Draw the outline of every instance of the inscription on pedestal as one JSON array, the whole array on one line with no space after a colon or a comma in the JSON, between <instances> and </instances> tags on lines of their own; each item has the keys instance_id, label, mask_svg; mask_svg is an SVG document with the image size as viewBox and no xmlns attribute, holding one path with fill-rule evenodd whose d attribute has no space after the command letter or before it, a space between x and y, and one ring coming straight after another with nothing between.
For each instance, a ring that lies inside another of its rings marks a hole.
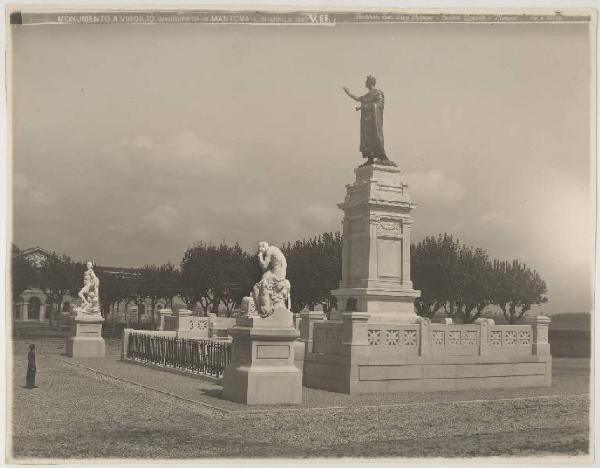
<instances>
[{"instance_id":1,"label":"inscription on pedestal","mask_svg":"<svg viewBox=\"0 0 600 468\"><path fill-rule=\"evenodd\" d=\"M290 350L289 346L277 345L257 345L256 349L257 351L257 359L288 359L290 355Z\"/></svg>"},{"instance_id":2,"label":"inscription on pedestal","mask_svg":"<svg viewBox=\"0 0 600 468\"><path fill-rule=\"evenodd\" d=\"M402 241L400 240L379 238L377 242L377 249L378 261L377 265L378 269L378 276L382 277L401 278L402 272Z\"/></svg>"},{"instance_id":3,"label":"inscription on pedestal","mask_svg":"<svg viewBox=\"0 0 600 468\"><path fill-rule=\"evenodd\" d=\"M79 324L78 326L79 330L78 331L78 335L89 335L100 336L101 330L101 325L97 324Z\"/></svg>"}]
</instances>

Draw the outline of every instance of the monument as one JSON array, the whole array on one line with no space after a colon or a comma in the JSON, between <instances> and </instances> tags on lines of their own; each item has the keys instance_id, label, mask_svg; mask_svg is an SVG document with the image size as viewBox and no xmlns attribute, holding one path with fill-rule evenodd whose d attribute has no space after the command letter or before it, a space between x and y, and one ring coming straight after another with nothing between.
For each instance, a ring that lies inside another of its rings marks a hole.
<instances>
[{"instance_id":1,"label":"monument","mask_svg":"<svg viewBox=\"0 0 600 468\"><path fill-rule=\"evenodd\" d=\"M337 311L334 317L341 318L341 313L354 310L370 313L369 322L379 322L415 323L417 318L414 309L414 301L420 294L413 286L410 276L410 253L412 220L411 212L416 205L410 199L407 184L403 182L400 169L393 166L369 165L355 169L356 180L346 187L347 192L344 202L338 205L344 211L343 226L342 275L339 288L331 292L337 299Z\"/></svg>"},{"instance_id":2,"label":"monument","mask_svg":"<svg viewBox=\"0 0 600 468\"><path fill-rule=\"evenodd\" d=\"M84 274L84 285L78 294L82 301L80 305L74 308L74 314L71 318L71 328L70 335L66 340L66 354L70 357L105 357L105 343L101 333L104 320L100 313L99 296L99 290L100 282L93 269L93 263L89 260L86 265L87 269Z\"/></svg>"},{"instance_id":3,"label":"monument","mask_svg":"<svg viewBox=\"0 0 600 468\"><path fill-rule=\"evenodd\" d=\"M369 92L361 97L354 96L345 86L343 91L362 105L355 108L361 111L360 140L360 150L367 162L355 170L355 181L348 185L344 202L338 205L344 211L343 228L342 278L338 289L331 292L337 299L337 311L333 317L341 320L341 313L348 311L360 311L369 313L369 322L415 323L417 319L414 309L414 301L421 293L413 289L410 277L410 236L412 223L411 212L417 204L411 202L407 184L403 180L400 169L388 159L384 148L383 131L383 119L384 97L382 92L374 88L377 79L368 75L365 84Z\"/></svg>"},{"instance_id":4,"label":"monument","mask_svg":"<svg viewBox=\"0 0 600 468\"><path fill-rule=\"evenodd\" d=\"M302 402L302 374L294 362L294 343L299 336L299 331L293 327L293 316L288 307L290 295L290 284L286 277L286 259L281 250L262 241L258 248L258 260L264 272L262 278L253 288L251 295L243 299L242 307L243 314L236 319L236 325L227 331L233 337L231 364L224 370L223 385L223 398L250 405L267 404L297 404Z\"/></svg>"},{"instance_id":5,"label":"monument","mask_svg":"<svg viewBox=\"0 0 600 468\"><path fill-rule=\"evenodd\" d=\"M551 384L552 360L548 343L548 317L538 317L533 323L521 325L497 325L491 319L479 319L473 324L433 323L416 315L413 302L421 292L414 290L410 275L410 255L411 211L416 206L410 199L407 185L403 181L400 169L389 163L383 147L382 119L383 93L374 89L375 79L368 76L366 84L370 92L359 99L344 88L348 95L361 103L361 152L368 162L355 169L355 181L346 186L346 198L339 206L344 212L343 225L342 276L338 289L331 292L337 299L338 309L328 321L314 313L303 314L301 327L306 345L303 372L304 386L346 393L383 393L525 386L547 386Z\"/></svg>"}]
</instances>

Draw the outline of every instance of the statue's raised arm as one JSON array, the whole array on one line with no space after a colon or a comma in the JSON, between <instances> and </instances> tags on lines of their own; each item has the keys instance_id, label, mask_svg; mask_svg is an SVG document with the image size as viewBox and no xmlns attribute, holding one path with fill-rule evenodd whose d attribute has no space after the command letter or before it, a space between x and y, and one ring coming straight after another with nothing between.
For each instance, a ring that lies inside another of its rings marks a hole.
<instances>
[{"instance_id":1,"label":"statue's raised arm","mask_svg":"<svg viewBox=\"0 0 600 468\"><path fill-rule=\"evenodd\" d=\"M355 109L361 111L360 138L360 149L362 156L368 160L363 166L374 164L376 158L377 164L388 165L396 165L388 159L384 148L383 123L384 96L383 92L375 88L376 80L374 76L368 75L365 84L369 91L364 95L359 97L352 94L346 86L342 88L348 96L354 100L362 104Z\"/></svg>"},{"instance_id":2,"label":"statue's raised arm","mask_svg":"<svg viewBox=\"0 0 600 468\"><path fill-rule=\"evenodd\" d=\"M360 101L360 97L355 96L355 95L350 92L349 88L344 86L342 88L349 97L356 101Z\"/></svg>"}]
</instances>

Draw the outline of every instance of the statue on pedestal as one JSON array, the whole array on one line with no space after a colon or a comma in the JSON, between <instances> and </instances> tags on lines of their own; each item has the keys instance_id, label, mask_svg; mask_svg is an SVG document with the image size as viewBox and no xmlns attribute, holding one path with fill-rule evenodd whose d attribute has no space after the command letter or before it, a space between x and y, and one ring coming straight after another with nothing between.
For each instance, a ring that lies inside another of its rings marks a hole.
<instances>
[{"instance_id":1,"label":"statue on pedestal","mask_svg":"<svg viewBox=\"0 0 600 468\"><path fill-rule=\"evenodd\" d=\"M104 340L102 337L102 325L104 321L100 311L99 296L99 285L100 281L93 271L93 262L87 261L87 269L84 274L84 285L78 294L82 301L80 305L74 308L75 316L71 317L71 332L65 341L66 353L68 357L104 358L106 353Z\"/></svg>"},{"instance_id":2,"label":"statue on pedestal","mask_svg":"<svg viewBox=\"0 0 600 468\"><path fill-rule=\"evenodd\" d=\"M384 148L383 123L384 96L383 92L375 88L376 80L374 76L368 75L365 84L369 91L364 95L359 97L352 94L347 87L342 87L346 94L354 100L362 104L356 107L356 111L361 111L360 137L360 148L363 158L367 158L367 162L362 166L373 165L376 158L378 164L396 166L393 162L388 159Z\"/></svg>"},{"instance_id":3,"label":"statue on pedestal","mask_svg":"<svg viewBox=\"0 0 600 468\"><path fill-rule=\"evenodd\" d=\"M251 295L256 311L260 317L267 317L273 314L277 305L284 305L289 311L290 303L290 291L291 287L290 283L286 278L287 263L284 255L280 249L263 241L259 243L257 256L264 273L260 281L254 285ZM249 316L252 311L252 305L246 305L246 311Z\"/></svg>"},{"instance_id":4,"label":"statue on pedestal","mask_svg":"<svg viewBox=\"0 0 600 468\"><path fill-rule=\"evenodd\" d=\"M255 284L249 297L242 298L241 313L236 319L236 325L226 331L232 338L231 362L226 368L223 375L223 398L245 404L297 404L302 402L302 373L295 363L295 345L301 333L294 327L293 314L289 311L290 293L290 283L286 278L287 263L284 255L280 249L265 242L259 242L257 257L263 271L262 279Z\"/></svg>"},{"instance_id":5,"label":"statue on pedestal","mask_svg":"<svg viewBox=\"0 0 600 468\"><path fill-rule=\"evenodd\" d=\"M84 287L79 291L78 295L82 300L81 305L75 308L76 315L80 316L81 315L89 316L100 315L99 298L99 285L100 281L93 270L93 262L89 261L86 263L87 269L84 274Z\"/></svg>"}]
</instances>

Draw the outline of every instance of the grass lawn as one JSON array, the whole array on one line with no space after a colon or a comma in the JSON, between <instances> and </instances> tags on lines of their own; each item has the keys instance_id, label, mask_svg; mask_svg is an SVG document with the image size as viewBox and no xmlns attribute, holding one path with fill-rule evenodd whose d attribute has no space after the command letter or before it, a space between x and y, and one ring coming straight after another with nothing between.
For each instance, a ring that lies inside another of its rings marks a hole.
<instances>
[{"instance_id":1,"label":"grass lawn","mask_svg":"<svg viewBox=\"0 0 600 468\"><path fill-rule=\"evenodd\" d=\"M213 457L243 458L260 457L436 457L578 455L587 453L589 441L589 391L586 386L590 360L564 359L556 363L554 373L558 388L536 389L535 396L526 389L485 391L491 400L481 399L481 392L449 392L437 401L426 395L397 396L394 402L409 401L410 405L367 405L373 398L342 400L351 403L345 407L302 407L296 410L270 410L255 412L230 408L226 411L136 385L68 362L60 340L38 339L38 389L24 389L27 340L14 340L15 358L12 405L12 461L24 461L28 459L127 458L182 459ZM201 381L128 364L132 370L128 380L136 381L134 369L142 369L156 380L156 387L170 380L201 385ZM312 400L338 398L335 393L309 393ZM119 343L111 342L107 362L114 361Z\"/></svg>"}]
</instances>

